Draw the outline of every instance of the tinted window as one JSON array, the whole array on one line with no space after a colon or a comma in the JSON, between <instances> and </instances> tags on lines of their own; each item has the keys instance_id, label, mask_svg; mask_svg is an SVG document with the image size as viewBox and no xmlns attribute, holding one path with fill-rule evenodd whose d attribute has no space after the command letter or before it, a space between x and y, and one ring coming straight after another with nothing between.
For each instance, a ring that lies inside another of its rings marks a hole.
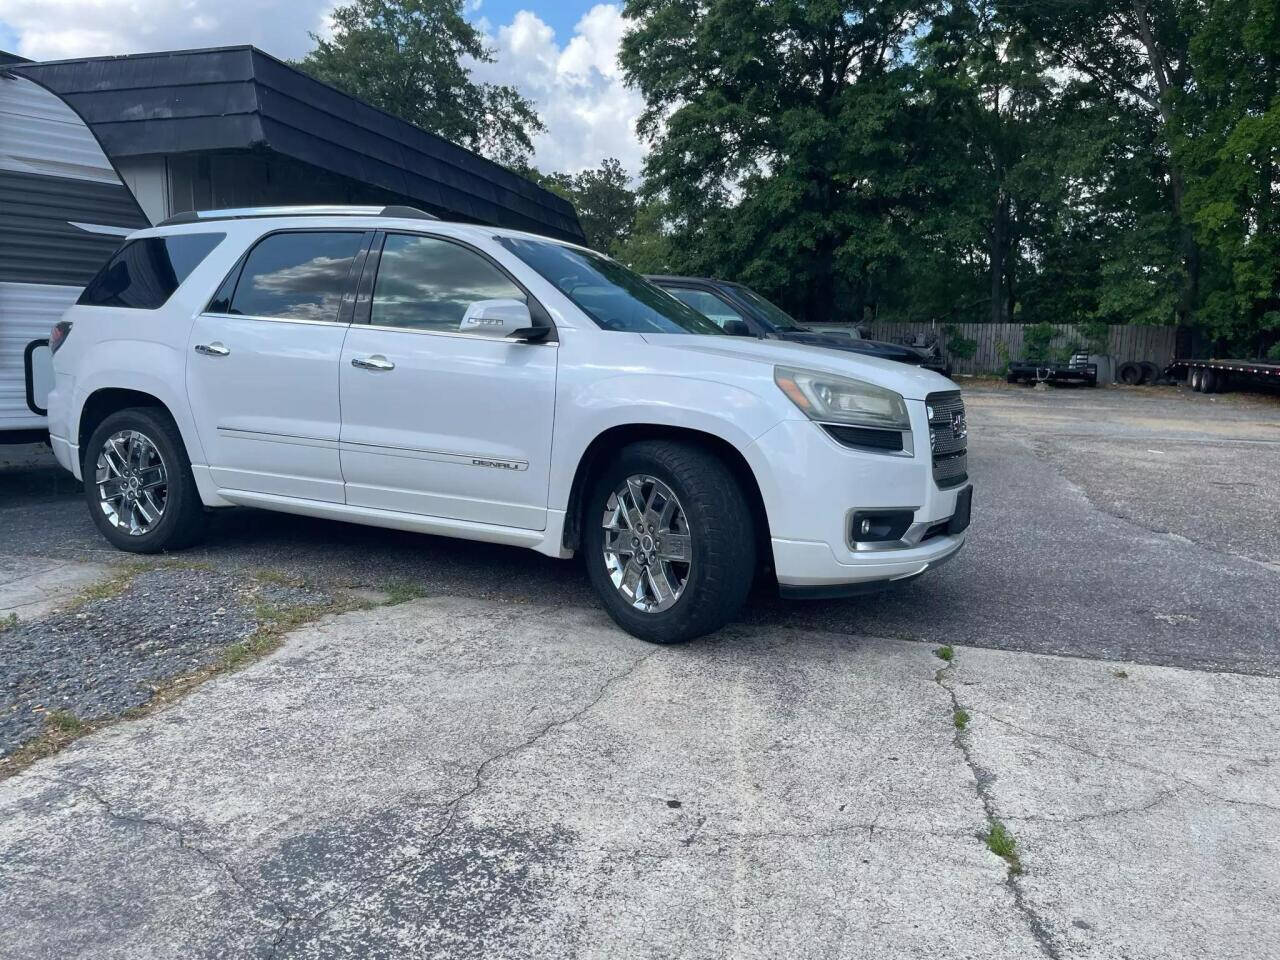
<instances>
[{"instance_id":1,"label":"tinted window","mask_svg":"<svg viewBox=\"0 0 1280 960\"><path fill-rule=\"evenodd\" d=\"M397 234L387 236L382 252L372 300L371 324L378 325L457 332L469 305L480 300L509 299L527 302L525 293L484 257L458 244L431 237Z\"/></svg>"},{"instance_id":2,"label":"tinted window","mask_svg":"<svg viewBox=\"0 0 1280 960\"><path fill-rule=\"evenodd\" d=\"M722 334L720 328L696 311L688 307L648 281L607 257L550 241L511 237L501 238L502 244L552 284L604 329L648 333L667 333Z\"/></svg>"},{"instance_id":3,"label":"tinted window","mask_svg":"<svg viewBox=\"0 0 1280 960\"><path fill-rule=\"evenodd\" d=\"M88 285L78 300L80 304L141 309L155 309L163 305L189 275L226 236L221 233L211 234L186 234L138 239L126 243Z\"/></svg>"},{"instance_id":4,"label":"tinted window","mask_svg":"<svg viewBox=\"0 0 1280 960\"><path fill-rule=\"evenodd\" d=\"M783 330L797 330L802 329L794 319L779 307L747 287L735 284L735 290L738 296L757 307L774 327Z\"/></svg>"},{"instance_id":5,"label":"tinted window","mask_svg":"<svg viewBox=\"0 0 1280 960\"><path fill-rule=\"evenodd\" d=\"M342 297L347 288L351 265L362 244L362 232L296 232L270 235L256 245L246 259L228 313L277 318L336 321Z\"/></svg>"},{"instance_id":6,"label":"tinted window","mask_svg":"<svg viewBox=\"0 0 1280 960\"><path fill-rule=\"evenodd\" d=\"M678 299L713 321L721 328L730 320L744 320L743 315L715 294L703 290L675 287L665 288Z\"/></svg>"}]
</instances>

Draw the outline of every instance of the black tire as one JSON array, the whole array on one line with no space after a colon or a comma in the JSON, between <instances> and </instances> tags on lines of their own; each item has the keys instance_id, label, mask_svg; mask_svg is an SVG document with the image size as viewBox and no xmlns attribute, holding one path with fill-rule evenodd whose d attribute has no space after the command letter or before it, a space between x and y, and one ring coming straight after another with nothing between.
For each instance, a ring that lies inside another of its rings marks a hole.
<instances>
[{"instance_id":1,"label":"black tire","mask_svg":"<svg viewBox=\"0 0 1280 960\"><path fill-rule=\"evenodd\" d=\"M1202 389L1203 393L1218 393L1220 377L1217 371L1211 368L1206 368L1202 373L1201 377Z\"/></svg>"},{"instance_id":2,"label":"black tire","mask_svg":"<svg viewBox=\"0 0 1280 960\"><path fill-rule=\"evenodd\" d=\"M1132 361L1128 361L1121 364L1117 372L1117 378L1123 383L1127 385L1137 385L1142 382L1143 372L1141 365Z\"/></svg>"},{"instance_id":3,"label":"black tire","mask_svg":"<svg viewBox=\"0 0 1280 960\"><path fill-rule=\"evenodd\" d=\"M661 644L684 642L719 629L738 613L750 590L757 565L753 516L738 481L720 458L696 444L674 441L640 441L623 448L597 476L584 503L584 547L589 577L608 614L625 630L640 639ZM690 534L691 561L685 585L674 605L662 612L644 612L632 606L613 583L604 558L604 529L601 521L613 491L635 475L652 476L668 486L682 505Z\"/></svg>"},{"instance_id":4,"label":"black tire","mask_svg":"<svg viewBox=\"0 0 1280 960\"><path fill-rule=\"evenodd\" d=\"M1012 374L1006 374L1006 382L1009 384L1014 384L1018 382L1018 377Z\"/></svg>"},{"instance_id":5,"label":"black tire","mask_svg":"<svg viewBox=\"0 0 1280 960\"><path fill-rule=\"evenodd\" d=\"M1190 382L1192 389L1196 392L1204 392L1204 371L1200 368L1195 368L1190 375Z\"/></svg>"},{"instance_id":6,"label":"black tire","mask_svg":"<svg viewBox=\"0 0 1280 960\"><path fill-rule=\"evenodd\" d=\"M1140 365L1142 372L1141 384L1153 384L1159 379L1160 373L1159 368L1153 363L1149 361L1142 361Z\"/></svg>"},{"instance_id":7,"label":"black tire","mask_svg":"<svg viewBox=\"0 0 1280 960\"><path fill-rule=\"evenodd\" d=\"M92 518L106 539L119 549L137 553L153 553L184 548L198 541L204 535L207 517L192 475L189 458L177 426L167 412L160 408L136 406L108 415L93 433L81 454L85 498ZM153 528L144 533L133 535L116 527L103 510L95 477L97 460L108 438L122 430L136 431L146 437L159 453L167 475L166 498L163 512Z\"/></svg>"}]
</instances>

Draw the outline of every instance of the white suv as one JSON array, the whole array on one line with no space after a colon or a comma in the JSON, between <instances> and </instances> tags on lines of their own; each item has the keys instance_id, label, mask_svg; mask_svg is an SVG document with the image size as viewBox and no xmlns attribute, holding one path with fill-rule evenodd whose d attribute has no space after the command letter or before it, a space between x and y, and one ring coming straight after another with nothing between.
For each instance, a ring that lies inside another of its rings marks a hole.
<instances>
[{"instance_id":1,"label":"white suv","mask_svg":"<svg viewBox=\"0 0 1280 960\"><path fill-rule=\"evenodd\" d=\"M196 541L209 508L239 505L525 547L559 558L584 552L589 575L608 612L625 630L650 641L674 643L717 629L737 613L759 568L772 567L785 596L831 597L913 577L953 556L963 544L970 508L963 404L953 382L920 368L822 348L729 337L695 311L615 262L586 249L524 233L438 220L410 208L262 208L182 215L131 236L52 332L56 382L48 403L52 446L60 464L82 479L91 514L104 535L120 549L150 553Z\"/></svg>"}]
</instances>

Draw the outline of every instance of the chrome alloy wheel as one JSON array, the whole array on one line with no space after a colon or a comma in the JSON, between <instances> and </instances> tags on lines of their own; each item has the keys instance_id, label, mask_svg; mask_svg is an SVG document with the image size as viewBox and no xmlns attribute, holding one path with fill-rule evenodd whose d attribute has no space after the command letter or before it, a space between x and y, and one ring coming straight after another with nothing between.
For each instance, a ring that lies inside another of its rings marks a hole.
<instances>
[{"instance_id":1,"label":"chrome alloy wheel","mask_svg":"<svg viewBox=\"0 0 1280 960\"><path fill-rule=\"evenodd\" d=\"M168 478L166 466L155 444L145 434L132 430L122 430L109 437L104 443L97 458L95 475L100 507L110 524L132 536L141 536L151 531L162 519L168 500Z\"/></svg>"},{"instance_id":2,"label":"chrome alloy wheel","mask_svg":"<svg viewBox=\"0 0 1280 960\"><path fill-rule=\"evenodd\" d=\"M614 586L632 607L646 613L658 613L671 608L680 598L688 582L691 570L691 537L685 513L676 496L666 484L651 475L633 475L610 494L603 517L603 555L606 567Z\"/></svg>"}]
</instances>

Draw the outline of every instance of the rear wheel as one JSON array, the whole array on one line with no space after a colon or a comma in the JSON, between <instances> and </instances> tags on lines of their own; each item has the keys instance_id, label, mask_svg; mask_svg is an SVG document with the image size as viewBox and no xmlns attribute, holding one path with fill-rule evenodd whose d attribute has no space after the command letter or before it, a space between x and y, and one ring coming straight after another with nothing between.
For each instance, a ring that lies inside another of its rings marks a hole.
<instances>
[{"instance_id":1,"label":"rear wheel","mask_svg":"<svg viewBox=\"0 0 1280 960\"><path fill-rule=\"evenodd\" d=\"M84 451L82 468L85 495L93 520L105 537L117 548L131 552L151 553L188 546L198 540L204 531L205 515L179 432L166 411L143 407L119 411L108 416L93 433Z\"/></svg>"},{"instance_id":2,"label":"rear wheel","mask_svg":"<svg viewBox=\"0 0 1280 960\"><path fill-rule=\"evenodd\" d=\"M718 629L738 613L751 587L755 572L755 542L752 516L745 497L733 474L717 456L696 445L673 441L642 441L624 448L598 477L585 503L584 544L589 576L609 615L625 630L642 639L661 644L686 641Z\"/></svg>"}]
</instances>

